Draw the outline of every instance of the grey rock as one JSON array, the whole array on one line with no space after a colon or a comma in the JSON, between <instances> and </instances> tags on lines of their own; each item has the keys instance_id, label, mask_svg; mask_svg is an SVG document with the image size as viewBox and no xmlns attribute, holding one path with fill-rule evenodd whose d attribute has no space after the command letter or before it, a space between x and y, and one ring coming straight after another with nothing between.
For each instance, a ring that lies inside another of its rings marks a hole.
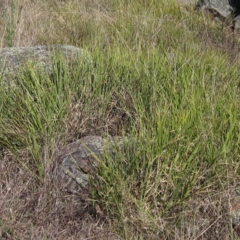
<instances>
[{"instance_id":1,"label":"grey rock","mask_svg":"<svg viewBox=\"0 0 240 240\"><path fill-rule=\"evenodd\" d=\"M208 10L212 15L213 15L215 19L221 20L222 22L229 18L230 19L232 20L232 24L231 26L235 33L240 33L240 1L238 0L200 0L197 2L196 9Z\"/></svg>"},{"instance_id":2,"label":"grey rock","mask_svg":"<svg viewBox=\"0 0 240 240\"><path fill-rule=\"evenodd\" d=\"M233 9L234 8L230 5L228 0L199 0L197 4L196 8L201 9L206 9L217 12L219 15L225 18L231 16Z\"/></svg>"},{"instance_id":3,"label":"grey rock","mask_svg":"<svg viewBox=\"0 0 240 240\"><path fill-rule=\"evenodd\" d=\"M108 137L104 138L99 136L87 136L75 142L68 145L58 152L56 157L57 165L55 172L55 179L60 189L69 193L73 194L82 195L87 192L87 189L89 180L89 176L94 173L98 165L98 161L103 157L104 152L111 154L114 158L114 151L124 143L128 139L120 137Z\"/></svg>"},{"instance_id":4,"label":"grey rock","mask_svg":"<svg viewBox=\"0 0 240 240\"><path fill-rule=\"evenodd\" d=\"M30 65L37 68L39 67L43 69L46 73L51 73L52 69L51 68L52 62L54 57L58 56L63 58L68 63L72 63L76 61L80 58L83 58L90 61L90 57L88 52L83 49L68 45L56 45L48 46L42 45L44 46L20 47L12 47L0 48L0 72L2 76L6 76L13 75L17 74L20 69L28 64L32 64Z\"/></svg>"}]
</instances>

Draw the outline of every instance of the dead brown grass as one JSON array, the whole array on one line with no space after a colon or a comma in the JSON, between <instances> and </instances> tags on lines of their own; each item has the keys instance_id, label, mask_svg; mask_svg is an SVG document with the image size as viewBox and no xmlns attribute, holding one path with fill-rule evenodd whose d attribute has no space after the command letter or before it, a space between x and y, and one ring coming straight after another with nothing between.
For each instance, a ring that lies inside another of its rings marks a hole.
<instances>
[{"instance_id":1,"label":"dead brown grass","mask_svg":"<svg viewBox=\"0 0 240 240\"><path fill-rule=\"evenodd\" d=\"M71 108L70 114L66 122L66 131L67 133L66 138L66 142L70 143L79 138L89 135L103 135L107 134L113 136L121 136L125 131L126 135L129 131L128 126L134 118L134 110L132 100L129 92L127 90L120 93L113 93L112 98L107 105L106 110L102 115L102 112L99 112L99 104L106 104L103 102L101 103L101 99L97 99L92 102L92 107L93 111L89 111L88 109L84 109L83 102L82 104L81 99L77 101L72 103ZM104 115L104 119L100 116Z\"/></svg>"},{"instance_id":2,"label":"dead brown grass","mask_svg":"<svg viewBox=\"0 0 240 240\"><path fill-rule=\"evenodd\" d=\"M88 202L80 201L79 197L59 191L53 183L51 175L42 182L36 179L14 159L5 152L3 157L1 158L0 173L0 238L3 239L86 239L118 239L113 234L108 231L103 220L96 215L96 211L90 206Z\"/></svg>"},{"instance_id":3,"label":"dead brown grass","mask_svg":"<svg viewBox=\"0 0 240 240\"><path fill-rule=\"evenodd\" d=\"M44 179L39 179L29 171L23 167L16 157L7 152L2 149L0 176L0 238L5 239L97 239L121 239L110 231L108 225L105 221L101 211L93 207L86 197L76 196L62 191L59 187L55 185L54 176L54 170L57 163L54 157L57 152L63 145L74 141L86 135L103 135L107 133L111 135L119 135L126 129L130 119L129 115L124 106L131 105L131 100L130 96L127 92L121 93L121 97L117 97L119 93L113 94L110 103L108 104L104 119L99 118L102 114L98 112L97 107L93 108L95 111L88 112L81 103L81 99L72 104L70 114L66 122L66 133L64 139L56 139L55 144L55 150L47 156L48 164L45 164L44 175ZM22 162L24 158L27 163L27 152L23 149L21 155L18 156ZM99 105L99 98L94 104ZM32 164L27 164L28 168Z\"/></svg>"}]
</instances>

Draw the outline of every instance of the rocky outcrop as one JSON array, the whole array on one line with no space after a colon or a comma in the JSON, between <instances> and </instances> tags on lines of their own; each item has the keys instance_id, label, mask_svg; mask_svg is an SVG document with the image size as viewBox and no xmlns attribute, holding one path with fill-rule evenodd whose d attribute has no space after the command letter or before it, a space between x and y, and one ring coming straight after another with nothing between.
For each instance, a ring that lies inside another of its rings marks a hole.
<instances>
[{"instance_id":1,"label":"rocky outcrop","mask_svg":"<svg viewBox=\"0 0 240 240\"><path fill-rule=\"evenodd\" d=\"M72 194L76 194L81 196L87 193L88 182L90 175L94 173L98 165L98 161L102 158L104 153L110 154L114 158L114 151L122 145L128 139L120 137L108 137L104 138L99 136L86 136L79 140L68 145L62 149L57 151L56 158L57 165L55 169L55 180L60 189Z\"/></svg>"},{"instance_id":2,"label":"rocky outcrop","mask_svg":"<svg viewBox=\"0 0 240 240\"><path fill-rule=\"evenodd\" d=\"M56 58L56 56L62 57L68 63L72 63L78 60L79 58L83 58L90 61L89 53L83 49L68 45L56 45L48 46L42 45L44 46L20 47L14 47L0 48L0 72L2 76L8 76L11 74L16 74L20 69L28 64L32 64L30 65L37 68L39 67L42 68L45 72L50 73L52 69L51 69L53 58Z\"/></svg>"},{"instance_id":3,"label":"rocky outcrop","mask_svg":"<svg viewBox=\"0 0 240 240\"><path fill-rule=\"evenodd\" d=\"M228 0L199 0L197 4L196 8L207 9L211 9L209 10L216 11L221 16L225 18L231 15L232 13L232 9L231 5L230 5Z\"/></svg>"},{"instance_id":4,"label":"rocky outcrop","mask_svg":"<svg viewBox=\"0 0 240 240\"><path fill-rule=\"evenodd\" d=\"M215 19L224 22L229 19L233 21L232 22L231 26L236 33L240 33L240 1L238 0L197 0L199 1L193 0L178 0L179 4L182 5L191 4L195 4L195 9L198 10L200 9L206 11L212 14L214 18ZM229 21L227 21L228 23L229 25Z\"/></svg>"},{"instance_id":5,"label":"rocky outcrop","mask_svg":"<svg viewBox=\"0 0 240 240\"><path fill-rule=\"evenodd\" d=\"M223 21L228 18L232 18L233 19L232 24L234 31L239 32L240 28L239 29L240 24L240 20L239 16L240 12L240 1L238 0L200 0L197 2L196 9L200 9L207 10L211 13L212 13L214 17Z\"/></svg>"}]
</instances>

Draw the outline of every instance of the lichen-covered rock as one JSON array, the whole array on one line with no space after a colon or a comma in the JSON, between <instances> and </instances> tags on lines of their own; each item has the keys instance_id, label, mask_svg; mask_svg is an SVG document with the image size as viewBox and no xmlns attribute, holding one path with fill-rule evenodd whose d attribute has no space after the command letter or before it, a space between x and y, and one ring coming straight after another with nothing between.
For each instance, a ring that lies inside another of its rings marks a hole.
<instances>
[{"instance_id":1,"label":"lichen-covered rock","mask_svg":"<svg viewBox=\"0 0 240 240\"><path fill-rule=\"evenodd\" d=\"M48 46L42 45L44 46L20 47L12 47L0 48L0 72L2 76L8 76L17 73L20 69L28 64L30 64L35 67L41 67L45 72L50 73L53 59L58 56L63 58L68 63L72 63L76 61L81 58L91 61L88 52L83 49L72 46L66 45L56 45Z\"/></svg>"},{"instance_id":2,"label":"lichen-covered rock","mask_svg":"<svg viewBox=\"0 0 240 240\"><path fill-rule=\"evenodd\" d=\"M81 195L85 193L88 185L89 177L95 170L98 164L98 160L102 158L103 153L113 154L117 147L122 146L123 140L127 141L121 137L109 137L105 138L98 136L87 136L75 142L70 144L63 149L57 153L56 162L57 160L57 166L55 170L55 179L59 187L66 192Z\"/></svg>"}]
</instances>

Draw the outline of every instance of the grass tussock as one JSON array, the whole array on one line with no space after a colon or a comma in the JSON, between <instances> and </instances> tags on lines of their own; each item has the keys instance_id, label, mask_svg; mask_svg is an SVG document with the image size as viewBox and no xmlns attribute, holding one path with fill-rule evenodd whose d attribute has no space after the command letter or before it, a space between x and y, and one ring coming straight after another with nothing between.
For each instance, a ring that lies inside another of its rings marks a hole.
<instances>
[{"instance_id":1,"label":"grass tussock","mask_svg":"<svg viewBox=\"0 0 240 240\"><path fill-rule=\"evenodd\" d=\"M193 10L193 6L180 7L177 1L108 1L104 0L78 1L33 1L25 0L15 1L7 0L0 4L0 47L46 44L70 44L87 49L91 56L91 62L80 59L76 65L67 66L62 59L52 59L53 72L50 76L28 64L18 75L8 79L9 86L2 74L0 93L0 144L1 148L0 193L0 238L5 239L200 239L238 239L232 228L229 215L233 188L237 185L239 178L239 143L240 139L239 108L239 65L238 55L239 43L226 24L217 24L208 16ZM64 195L53 183L52 170L56 164L54 156L59 147L87 135L108 135L125 135L127 139L114 156L105 156L90 184L90 200L83 202L72 196Z\"/></svg>"}]
</instances>

